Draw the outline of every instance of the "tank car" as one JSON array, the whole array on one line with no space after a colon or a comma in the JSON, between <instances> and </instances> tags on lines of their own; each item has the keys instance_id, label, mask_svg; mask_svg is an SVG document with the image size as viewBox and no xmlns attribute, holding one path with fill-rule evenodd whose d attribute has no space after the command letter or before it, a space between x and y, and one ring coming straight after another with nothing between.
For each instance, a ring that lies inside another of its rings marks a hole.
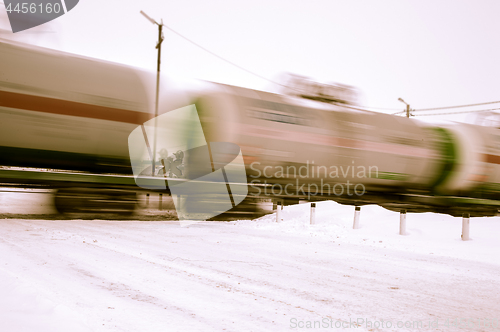
<instances>
[{"instance_id":1,"label":"tank car","mask_svg":"<svg viewBox=\"0 0 500 332\"><path fill-rule=\"evenodd\" d=\"M339 183L361 184L366 190L383 192L411 188L415 190L428 190L437 184L436 176L443 167L444 162L439 145L439 134L421 123L410 119L366 111L355 111L332 105L280 95L227 86L219 86L219 90L198 98L196 104L208 141L230 141L240 145L248 168L249 176L256 183L267 180L271 184L293 182L297 179L306 184L325 184L325 189Z\"/></svg>"},{"instance_id":2,"label":"tank car","mask_svg":"<svg viewBox=\"0 0 500 332\"><path fill-rule=\"evenodd\" d=\"M127 140L129 134L136 127L154 116L151 111L154 100L154 74L127 66L14 42L1 40L0 48L0 164L3 168L1 177L4 182L47 185L58 190L56 197L56 207L60 212L101 211L106 209L105 201L116 202L108 205L108 210L117 210L120 201L126 201L125 210L132 211L136 187L134 181L126 178L131 172ZM38 168L67 171L63 173L37 173L35 169L21 173L4 166ZM167 99L162 93L164 109L168 108L180 94L169 95ZM106 176L83 176L90 174L114 174ZM98 200L103 204L92 203Z\"/></svg>"},{"instance_id":3,"label":"tank car","mask_svg":"<svg viewBox=\"0 0 500 332\"><path fill-rule=\"evenodd\" d=\"M455 124L438 127L407 118L349 108L343 106L224 85L219 85L214 89L198 98L196 104L208 141L229 141L238 144L242 149L252 190L251 196L279 198L286 204L296 203L300 200L312 200L331 199L341 203L356 205L379 204L391 210L408 210L414 212L440 212L459 216L466 210L473 215L496 215L498 211L499 156L498 143L500 131L496 128L462 124Z\"/></svg>"}]
</instances>

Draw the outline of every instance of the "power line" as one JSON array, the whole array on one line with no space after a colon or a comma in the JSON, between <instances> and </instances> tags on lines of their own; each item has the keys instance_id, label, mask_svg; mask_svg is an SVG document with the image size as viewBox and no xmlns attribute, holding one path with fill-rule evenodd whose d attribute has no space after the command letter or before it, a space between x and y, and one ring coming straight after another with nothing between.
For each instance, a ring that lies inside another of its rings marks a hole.
<instances>
[{"instance_id":1,"label":"power line","mask_svg":"<svg viewBox=\"0 0 500 332\"><path fill-rule=\"evenodd\" d=\"M412 112L417 111L430 111L437 110L450 109L468 107L484 105L500 103L500 101L495 101L493 102L489 102L472 104L462 105L443 107L436 108L418 109L413 109ZM417 116L445 115L448 114L471 113L474 112L490 111L488 110L473 110L471 111L467 111L453 112L443 113L421 114ZM398 111L400 112L392 113L394 115L400 114L406 112L404 111ZM498 110L496 109L491 109L494 110Z\"/></svg>"},{"instance_id":2,"label":"power line","mask_svg":"<svg viewBox=\"0 0 500 332\"><path fill-rule=\"evenodd\" d=\"M345 107L351 109L362 111L373 112L373 111L365 108L372 108L370 107L362 108L358 107L354 107L350 105L347 104L334 102L335 105L338 106ZM381 107L380 109L382 109Z\"/></svg>"},{"instance_id":3,"label":"power line","mask_svg":"<svg viewBox=\"0 0 500 332\"><path fill-rule=\"evenodd\" d=\"M491 104L500 103L500 101L493 101L495 102L490 102L471 104L454 106L442 107L433 108L419 109L412 110L415 111L425 111L438 110L447 109L458 108L475 106L486 105Z\"/></svg>"},{"instance_id":4,"label":"power line","mask_svg":"<svg viewBox=\"0 0 500 332\"><path fill-rule=\"evenodd\" d=\"M402 110L404 111L395 112L397 113L392 113L392 115L394 115L401 114L406 112L406 110Z\"/></svg>"},{"instance_id":5,"label":"power line","mask_svg":"<svg viewBox=\"0 0 500 332\"><path fill-rule=\"evenodd\" d=\"M302 93L303 91L274 81L256 73L241 66L211 51L190 39L166 25L162 25L166 28L178 36L198 47L206 52L231 65L235 67L252 75L262 79L266 81L280 86L289 89ZM383 110L395 110L397 109L391 108L367 107L364 108ZM352 107L348 107L355 109L365 111L370 111L366 109L361 109ZM342 104L339 106L347 106Z\"/></svg>"},{"instance_id":6,"label":"power line","mask_svg":"<svg viewBox=\"0 0 500 332\"><path fill-rule=\"evenodd\" d=\"M463 111L454 112L440 113L421 114L415 115L418 116L428 116L445 115L459 114L466 113L471 113L482 112L491 111L500 110L500 108L494 108L492 109L479 110Z\"/></svg>"},{"instance_id":7,"label":"power line","mask_svg":"<svg viewBox=\"0 0 500 332\"><path fill-rule=\"evenodd\" d=\"M230 64L250 74L260 78L271 83L279 85L286 88L295 90L300 92L299 90L293 89L293 88L273 81L267 78L249 70L231 61L226 59L219 55L209 50L197 43L179 33L168 26L164 24L164 27L168 29L175 34L189 42L221 60Z\"/></svg>"},{"instance_id":8,"label":"power line","mask_svg":"<svg viewBox=\"0 0 500 332\"><path fill-rule=\"evenodd\" d=\"M299 92L304 92L297 89L274 81L241 66L211 51L199 44L181 34L167 25L162 25L166 28L178 36L194 45L215 57L241 70L254 76L276 85ZM419 109L415 109L411 111L427 111L436 110L457 108L475 106L491 104L500 103L500 101L494 101L496 102L479 103L475 104L463 105L444 107L435 108ZM343 104L337 104L337 105L357 110L366 111L371 111L367 109L388 110L398 110L394 108L385 108L364 106L365 109L350 106ZM426 114L422 116L435 115L440 115L453 114L473 112L480 112L484 110L479 111L472 111L458 112L434 114ZM397 114L404 113L404 110L392 114ZM496 108L491 110L497 110Z\"/></svg>"},{"instance_id":9,"label":"power line","mask_svg":"<svg viewBox=\"0 0 500 332\"><path fill-rule=\"evenodd\" d=\"M375 107L371 107L367 106L365 107L371 109L384 110L388 110L390 111L395 110L399 110L399 108L389 108ZM404 112L406 111L402 111L400 112Z\"/></svg>"}]
</instances>

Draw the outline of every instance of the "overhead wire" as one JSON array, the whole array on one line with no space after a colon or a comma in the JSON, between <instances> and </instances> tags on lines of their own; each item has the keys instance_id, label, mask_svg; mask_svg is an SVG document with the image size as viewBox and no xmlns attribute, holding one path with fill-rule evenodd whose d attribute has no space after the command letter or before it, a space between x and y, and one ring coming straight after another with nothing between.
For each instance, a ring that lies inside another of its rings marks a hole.
<instances>
[{"instance_id":1,"label":"overhead wire","mask_svg":"<svg viewBox=\"0 0 500 332\"><path fill-rule=\"evenodd\" d=\"M277 82L270 79L254 72L243 67L215 53L209 50L201 45L186 37L180 33L168 26L163 23L163 26L178 36L194 45L215 57L243 71L254 76L264 80L271 83L278 85L285 88L293 90L299 92L303 92L303 91ZM364 109L357 108L355 109L366 111L371 111L369 109L388 110L397 110L393 108L368 107L363 107L368 109ZM347 106L342 104L341 104L338 106ZM349 107L352 108L354 107Z\"/></svg>"},{"instance_id":2,"label":"overhead wire","mask_svg":"<svg viewBox=\"0 0 500 332\"><path fill-rule=\"evenodd\" d=\"M363 108L359 107L354 107L354 106L342 103L334 103L335 105L348 108L351 109L362 111L374 112L365 108L370 108L372 107L367 107ZM384 108L379 108L382 109ZM387 110L389 110L388 108Z\"/></svg>"},{"instance_id":3,"label":"overhead wire","mask_svg":"<svg viewBox=\"0 0 500 332\"><path fill-rule=\"evenodd\" d=\"M439 110L448 109L459 108L476 106L487 105L491 104L500 103L500 101L494 101L492 102L488 102L472 104L462 105L453 106L439 107L434 108L418 109L412 110L415 111L426 111Z\"/></svg>"},{"instance_id":4,"label":"overhead wire","mask_svg":"<svg viewBox=\"0 0 500 332\"><path fill-rule=\"evenodd\" d=\"M431 108L421 109L412 109L411 112L429 111L449 109L478 106L483 105L487 105L500 103L500 101L493 101L491 102L487 102L471 104L451 106ZM498 108L494 108L496 109L478 110L460 111L456 112L434 113L413 115L416 116L428 116L437 115L458 114L465 113L482 112L496 110L500 109ZM402 114L406 112L406 110L405 110L394 113L392 113L393 115Z\"/></svg>"},{"instance_id":5,"label":"overhead wire","mask_svg":"<svg viewBox=\"0 0 500 332\"><path fill-rule=\"evenodd\" d=\"M500 110L500 108L492 108L494 109L476 110L463 111L453 112L438 113L422 114L418 114L413 116L426 116L445 115L459 114L468 113L475 113L491 111Z\"/></svg>"},{"instance_id":6,"label":"overhead wire","mask_svg":"<svg viewBox=\"0 0 500 332\"><path fill-rule=\"evenodd\" d=\"M268 78L258 74L239 65L209 50L201 45L186 37L180 33L168 26L163 23L163 26L178 36L191 43L199 48L225 62L230 64L235 67L252 75L269 82L286 88L294 90L298 92L303 92L299 90L294 88L274 81ZM500 103L500 101L495 101L489 102L470 104L451 106L439 107L420 109L412 109L411 112L429 111L459 108L477 106L493 104ZM500 109L499 107L495 109L485 110L480 110L457 112L422 114L417 116L445 115L450 114L454 114L467 113L488 111ZM345 105L343 104L337 105L358 110L367 111L371 111L368 109L387 110L397 110L393 108L388 108L374 107L364 106L364 109ZM391 114L395 115L400 114L407 112L406 110L402 110ZM4 4L4 2L0 0L0 4Z\"/></svg>"},{"instance_id":7,"label":"overhead wire","mask_svg":"<svg viewBox=\"0 0 500 332\"><path fill-rule=\"evenodd\" d=\"M446 112L439 113L417 114L412 114L412 116L424 116L447 115L457 114L472 113L476 113L492 111L500 110L500 108L491 108L493 109L471 110L466 111ZM421 109L414 109L410 110L410 112L419 111L430 111L444 109L450 109L468 107L483 105L493 104L500 103L500 101L497 101L493 102L489 102L463 105L444 107L437 108ZM393 115L402 114L406 112L407 111L402 111L394 113L393 114Z\"/></svg>"},{"instance_id":8,"label":"overhead wire","mask_svg":"<svg viewBox=\"0 0 500 332\"><path fill-rule=\"evenodd\" d=\"M239 69L262 79L271 83L279 85L286 88L292 89L294 88L279 83L271 80L265 77L247 69L211 51L197 43L188 38L166 25L162 25L166 28L178 36L182 38L210 54L225 62L230 64L235 67L239 68ZM294 90L299 91L299 90L294 89Z\"/></svg>"},{"instance_id":9,"label":"overhead wire","mask_svg":"<svg viewBox=\"0 0 500 332\"><path fill-rule=\"evenodd\" d=\"M387 111L399 110L399 108L390 108L374 107L366 106L364 107L369 109L384 110L389 110Z\"/></svg>"},{"instance_id":10,"label":"overhead wire","mask_svg":"<svg viewBox=\"0 0 500 332\"><path fill-rule=\"evenodd\" d=\"M163 26L178 36L194 45L215 57L247 73L271 83L275 84L288 89L294 90L298 92L304 92L297 89L277 82L270 79L245 68L213 52L183 35L170 27L164 24ZM414 112L427 111L468 107L500 103L500 101L495 101L493 102L489 102L454 106L440 107L421 109L414 109L410 111ZM336 103L337 105L357 110L366 111L371 111L368 109L387 110L397 110L394 108L388 108L374 107L364 106L364 108L354 107L339 103ZM500 109L500 108L495 108L497 109L484 110L441 113L424 114L420 114L417 116L445 115L448 114L453 114L488 111ZM395 113L392 113L393 115L405 113L406 109ZM0 3L4 3L1 0Z\"/></svg>"}]
</instances>

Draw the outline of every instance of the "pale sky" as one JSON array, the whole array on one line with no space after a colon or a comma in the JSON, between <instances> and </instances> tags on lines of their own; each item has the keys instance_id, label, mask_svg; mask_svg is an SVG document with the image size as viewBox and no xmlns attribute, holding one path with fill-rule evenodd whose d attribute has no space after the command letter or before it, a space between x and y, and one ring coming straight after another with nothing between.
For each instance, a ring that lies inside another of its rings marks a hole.
<instances>
[{"instance_id":1,"label":"pale sky","mask_svg":"<svg viewBox=\"0 0 500 332\"><path fill-rule=\"evenodd\" d=\"M140 15L141 10L209 50L259 75L276 81L284 71L306 76L325 82L331 81L357 86L363 93L362 106L389 108L403 110L406 106L397 100L400 96L415 109L496 101L500 101L500 19L500 1L441 0L437 1L386 1L320 0L312 1L270 0L234 1L226 0L201 1L197 0L172 1L158 0L133 1L127 0L81 0L74 9L51 23L41 26L34 32L19 32L17 37L45 46L83 55L155 70L156 56L157 27ZM263 90L271 89L271 83L240 70L218 59L165 29L165 39L162 50L162 72L182 77L190 77ZM453 120L458 121L473 121L474 115L461 114L449 116L417 117L425 121ZM500 107L500 103L476 107L482 109ZM5 18L5 8L1 6L0 12ZM461 108L452 111L470 110Z\"/></svg>"}]
</instances>

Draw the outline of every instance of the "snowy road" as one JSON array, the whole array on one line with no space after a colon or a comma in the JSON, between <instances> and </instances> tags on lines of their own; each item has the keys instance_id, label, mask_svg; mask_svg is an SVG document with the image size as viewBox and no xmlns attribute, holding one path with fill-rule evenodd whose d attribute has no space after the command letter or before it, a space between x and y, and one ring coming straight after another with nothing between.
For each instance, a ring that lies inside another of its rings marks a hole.
<instances>
[{"instance_id":1,"label":"snowy road","mask_svg":"<svg viewBox=\"0 0 500 332\"><path fill-rule=\"evenodd\" d=\"M499 245L491 248L496 239L488 234L499 229L497 218L484 219L484 230L471 228L472 242L462 242L447 232L448 240L427 239L421 228L432 227L436 222L409 224L410 236L402 237L383 227L385 220L370 226L369 219L386 220L374 212L365 216L363 230L349 229L349 218L325 218L333 211L328 202L318 204L318 226L303 223L307 206L290 207L283 223L275 224L272 215L256 222L244 221L226 223L206 222L184 227L173 221L34 220L0 219L0 292L0 323L5 331L260 331L311 330L308 324L320 330L337 330L357 327L351 322L358 321L358 331L369 330L397 331L427 329L433 323L432 330L445 331L465 330L452 326L454 319L470 319L468 331L496 331L483 325L500 320L500 261L496 258ZM441 227L449 227L457 218L441 221ZM397 323L406 324L412 328L398 328Z\"/></svg>"}]
</instances>

